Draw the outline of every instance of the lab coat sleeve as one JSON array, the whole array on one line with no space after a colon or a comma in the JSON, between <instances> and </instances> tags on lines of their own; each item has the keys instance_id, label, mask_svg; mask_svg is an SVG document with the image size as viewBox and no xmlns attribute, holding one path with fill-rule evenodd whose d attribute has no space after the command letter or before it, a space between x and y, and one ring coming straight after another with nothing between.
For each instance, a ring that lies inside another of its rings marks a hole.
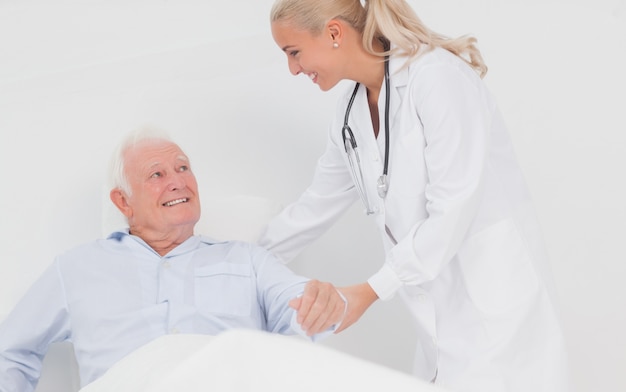
<instances>
[{"instance_id":1,"label":"lab coat sleeve","mask_svg":"<svg viewBox=\"0 0 626 392\"><path fill-rule=\"evenodd\" d=\"M0 326L0 391L14 391L29 392L34 390L39 380L43 359L51 343L66 340L70 338L69 318L63 289L56 264L46 270L28 291Z\"/></svg>"},{"instance_id":2,"label":"lab coat sleeve","mask_svg":"<svg viewBox=\"0 0 626 392\"><path fill-rule=\"evenodd\" d=\"M326 151L318 161L312 182L298 200L289 205L285 209L269 222L259 239L258 244L267 249L280 260L285 263L292 261L307 245L320 236L333 225L358 197L357 193L354 188L350 173L343 160L343 148L339 145L337 140L329 136ZM339 135L342 127L331 126L330 133L335 132Z\"/></svg>"},{"instance_id":3,"label":"lab coat sleeve","mask_svg":"<svg viewBox=\"0 0 626 392\"><path fill-rule=\"evenodd\" d=\"M440 64L425 67L416 75L410 84L406 99L410 99L423 128L426 145L423 151L415 151L416 154L423 154L427 169L428 179L424 191L426 203L427 218L417 222L403 238L397 238L398 242L387 254L385 263L379 272L367 280L381 299L390 298L401 285L418 285L434 279L457 252L479 207L483 189L483 183L492 108L485 96L486 90L480 86L481 80L463 65Z\"/></svg>"}]
</instances>

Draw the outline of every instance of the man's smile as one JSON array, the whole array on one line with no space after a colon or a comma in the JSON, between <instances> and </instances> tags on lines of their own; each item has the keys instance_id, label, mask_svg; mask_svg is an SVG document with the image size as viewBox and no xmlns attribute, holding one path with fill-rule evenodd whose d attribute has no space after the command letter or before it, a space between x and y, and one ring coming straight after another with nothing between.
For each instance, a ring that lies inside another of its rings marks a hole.
<instances>
[{"instance_id":1,"label":"man's smile","mask_svg":"<svg viewBox=\"0 0 626 392\"><path fill-rule=\"evenodd\" d=\"M189 200L186 198L179 198L181 199L177 199L164 203L163 202L163 206L170 207L178 204L187 202Z\"/></svg>"}]
</instances>

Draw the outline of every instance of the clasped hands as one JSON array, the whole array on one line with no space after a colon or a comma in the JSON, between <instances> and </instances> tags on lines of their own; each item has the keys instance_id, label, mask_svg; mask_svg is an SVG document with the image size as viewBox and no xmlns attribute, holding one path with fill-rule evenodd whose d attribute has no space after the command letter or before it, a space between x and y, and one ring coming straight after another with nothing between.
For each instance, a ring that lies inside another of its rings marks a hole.
<instances>
[{"instance_id":1,"label":"clasped hands","mask_svg":"<svg viewBox=\"0 0 626 392\"><path fill-rule=\"evenodd\" d=\"M302 296L293 299L289 302L289 306L297 311L297 321L309 337L327 330L334 325L339 325L334 333L339 333L357 321L367 309L378 297L369 285L365 283L339 288L329 283L311 279L306 285Z\"/></svg>"}]
</instances>

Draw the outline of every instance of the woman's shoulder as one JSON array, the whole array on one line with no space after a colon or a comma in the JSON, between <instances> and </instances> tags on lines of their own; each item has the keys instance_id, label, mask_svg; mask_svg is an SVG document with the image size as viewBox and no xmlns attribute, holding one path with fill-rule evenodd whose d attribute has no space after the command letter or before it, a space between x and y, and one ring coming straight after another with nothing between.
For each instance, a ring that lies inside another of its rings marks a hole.
<instances>
[{"instance_id":1,"label":"woman's shoulder","mask_svg":"<svg viewBox=\"0 0 626 392\"><path fill-rule=\"evenodd\" d=\"M418 86L421 91L428 86L439 86L443 83L461 84L475 88L482 88L482 83L479 74L461 58L453 53L440 47L426 49L415 58L411 60L406 70L407 74L407 84Z\"/></svg>"},{"instance_id":2,"label":"woman's shoulder","mask_svg":"<svg viewBox=\"0 0 626 392\"><path fill-rule=\"evenodd\" d=\"M463 72L471 72L475 73L472 69L463 59L446 49L439 47L433 47L435 48L426 47L416 58L411 61L409 68L415 73L426 68L435 69L451 69Z\"/></svg>"}]
</instances>

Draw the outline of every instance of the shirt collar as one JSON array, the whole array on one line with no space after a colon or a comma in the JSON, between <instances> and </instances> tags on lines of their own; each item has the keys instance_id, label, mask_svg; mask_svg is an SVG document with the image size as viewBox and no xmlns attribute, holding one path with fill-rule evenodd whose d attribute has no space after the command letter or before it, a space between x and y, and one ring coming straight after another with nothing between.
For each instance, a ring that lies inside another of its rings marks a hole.
<instances>
[{"instance_id":1,"label":"shirt collar","mask_svg":"<svg viewBox=\"0 0 626 392\"><path fill-rule=\"evenodd\" d=\"M201 244L212 245L219 242L209 238L198 235L194 235L189 238L162 257L166 258L175 257L196 250ZM154 249L147 244L144 240L137 236L130 234L130 230L128 227L123 229L113 231L107 238L123 242L128 241L129 246L136 247L140 247L153 253L161 257Z\"/></svg>"}]
</instances>

